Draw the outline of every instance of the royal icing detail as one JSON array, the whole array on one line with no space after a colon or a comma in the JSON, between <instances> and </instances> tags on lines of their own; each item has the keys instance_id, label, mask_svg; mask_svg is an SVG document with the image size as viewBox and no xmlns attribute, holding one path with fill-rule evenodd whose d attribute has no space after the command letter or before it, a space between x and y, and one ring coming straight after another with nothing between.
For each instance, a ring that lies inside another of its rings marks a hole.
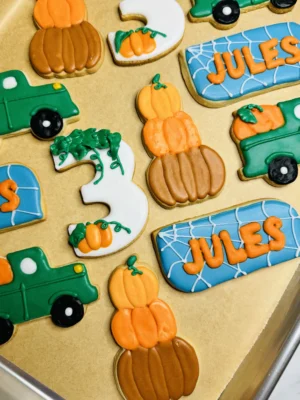
<instances>
[{"instance_id":1,"label":"royal icing detail","mask_svg":"<svg viewBox=\"0 0 300 400\"><path fill-rule=\"evenodd\" d=\"M23 165L19 164L7 164L0 167L0 231L16 228L22 225L39 222L45 219L45 214L43 208L42 198L40 185L37 178L31 170Z\"/></svg>"},{"instance_id":2,"label":"royal icing detail","mask_svg":"<svg viewBox=\"0 0 300 400\"><path fill-rule=\"evenodd\" d=\"M131 256L127 261L127 265L118 267L113 273L109 282L109 292L112 301L117 310L113 317L111 324L111 329L114 339L122 349L117 356L116 375L118 386L124 398L129 400L154 398L177 399L189 395L194 391L199 375L199 365L196 353L190 344L180 338L176 337L177 329L175 317L170 307L164 302L158 298L159 285L156 275L143 264L137 262L137 256Z\"/></svg>"},{"instance_id":3,"label":"royal icing detail","mask_svg":"<svg viewBox=\"0 0 300 400\"><path fill-rule=\"evenodd\" d=\"M96 72L103 58L103 47L101 39L98 32L89 22L85 21L86 11L85 5L83 0L38 0L35 5L34 12L34 19L40 29L36 33L31 41L29 53L31 63L36 72L44 77L50 77L55 76L59 77L81 75L85 72L92 73Z\"/></svg>"},{"instance_id":4,"label":"royal icing detail","mask_svg":"<svg viewBox=\"0 0 300 400\"><path fill-rule=\"evenodd\" d=\"M121 17L124 20L133 19L137 18L148 22L145 26L136 30L112 32L107 36L114 60L118 63L123 64L128 64L148 62L156 59L174 49L179 43L183 37L185 26L185 16L179 4L174 0L164 0L163 2L159 0L122 0L119 6Z\"/></svg>"},{"instance_id":5,"label":"royal icing detail","mask_svg":"<svg viewBox=\"0 0 300 400\"><path fill-rule=\"evenodd\" d=\"M274 185L285 185L294 182L298 175L298 165L300 162L300 152L298 151L300 142L299 126L300 116L300 97L292 100L281 102L276 105L262 105L250 104L240 108L234 115L234 119L231 130L231 135L237 146L244 162L244 167L240 169L239 174L242 180L251 179L259 177L263 177L266 181Z\"/></svg>"},{"instance_id":6,"label":"royal icing detail","mask_svg":"<svg viewBox=\"0 0 300 400\"><path fill-rule=\"evenodd\" d=\"M215 107L221 106L225 103L237 101L243 97L257 94L261 91L271 89L278 86L292 84L299 80L300 44L300 25L292 22L287 22L253 29L189 47L181 54L181 64L187 85L193 96L198 102L208 106Z\"/></svg>"},{"instance_id":7,"label":"royal icing detail","mask_svg":"<svg viewBox=\"0 0 300 400\"><path fill-rule=\"evenodd\" d=\"M82 199L85 204L94 203L105 203L110 207L110 213L106 218L86 223L69 226L70 243L78 257L97 257L113 253L125 247L134 241L141 233L146 223L148 216L148 201L144 193L132 180L134 169L134 155L130 147L122 141L120 133L112 133L107 129L98 130L91 128L84 131L80 130L73 131L69 136L56 138L51 148L56 170L61 171L78 165L83 162L95 164L96 174L93 180L81 188Z\"/></svg>"},{"instance_id":8,"label":"royal icing detail","mask_svg":"<svg viewBox=\"0 0 300 400\"><path fill-rule=\"evenodd\" d=\"M16 70L7 71L0 74L0 139L18 134L25 133L31 131L38 139L47 140L51 139L63 130L64 124L74 122L78 119L79 109L73 102L68 91L64 85L57 83L38 86L31 86L23 72Z\"/></svg>"},{"instance_id":9,"label":"royal icing detail","mask_svg":"<svg viewBox=\"0 0 300 400\"><path fill-rule=\"evenodd\" d=\"M147 172L147 178L150 189L155 199L162 205L166 207L173 207L179 204L193 203L217 195L223 187L225 180L225 167L222 159L214 150L202 144L198 130L191 117L181 110L181 98L177 89L170 83L161 83L159 73L152 79L152 85L144 87L137 96L137 111L146 122L143 131L143 141L147 150L152 154L154 158Z\"/></svg>"},{"instance_id":10,"label":"royal icing detail","mask_svg":"<svg viewBox=\"0 0 300 400\"><path fill-rule=\"evenodd\" d=\"M193 6L189 13L189 16L192 22L204 22L208 20L216 27L222 29L227 29L233 26L238 21L241 10L244 12L264 6L268 6L274 12L282 14L291 11L298 0L256 0L255 2L238 0L238 1L227 0L219 1L221 0L215 2L211 0L192 0Z\"/></svg>"},{"instance_id":11,"label":"royal icing detail","mask_svg":"<svg viewBox=\"0 0 300 400\"><path fill-rule=\"evenodd\" d=\"M14 325L50 315L55 325L66 328L75 325L84 317L84 306L98 299L98 293L97 288L91 285L85 265L81 263L74 263L58 268L50 268L47 258L42 249L38 247L33 247L8 254L6 258L0 256L0 345L5 343L12 337L14 330Z\"/></svg>"},{"instance_id":12,"label":"royal icing detail","mask_svg":"<svg viewBox=\"0 0 300 400\"><path fill-rule=\"evenodd\" d=\"M203 217L196 218L185 222L181 222L159 229L153 234L158 258L165 278L175 288L184 292L200 292L229 280L249 274L262 268L273 266L300 256L300 217L296 210L290 205L284 202L276 200L263 200L240 206Z\"/></svg>"}]
</instances>

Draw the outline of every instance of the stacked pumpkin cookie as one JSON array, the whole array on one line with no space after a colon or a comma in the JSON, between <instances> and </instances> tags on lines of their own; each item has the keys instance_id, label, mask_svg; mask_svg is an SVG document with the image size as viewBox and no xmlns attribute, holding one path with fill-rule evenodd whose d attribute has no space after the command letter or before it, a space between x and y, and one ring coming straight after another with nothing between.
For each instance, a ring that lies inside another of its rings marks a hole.
<instances>
[{"instance_id":1,"label":"stacked pumpkin cookie","mask_svg":"<svg viewBox=\"0 0 300 400\"><path fill-rule=\"evenodd\" d=\"M147 174L148 184L154 197L162 206L171 207L193 203L217 195L223 187L225 180L225 167L222 159L215 151L207 146L202 145L198 130L191 117L181 109L181 98L177 89L170 83L164 84L160 82L160 75L158 74L152 79L152 85L144 87L137 96L137 110L145 124L143 131L143 138L146 148L154 159L149 168Z\"/></svg>"},{"instance_id":2,"label":"stacked pumpkin cookie","mask_svg":"<svg viewBox=\"0 0 300 400\"><path fill-rule=\"evenodd\" d=\"M192 393L196 385L199 373L199 366L197 356L192 346L182 339L176 336L177 330L176 322L173 312L167 304L158 298L159 285L156 275L149 269L142 265L135 265L137 258L132 255L127 262L127 266L118 267L111 276L109 287L109 292L113 303L118 310L111 321L111 329L115 340L123 349L118 353L116 361L116 378L122 395L128 400L149 399L166 400L171 399L175 400Z\"/></svg>"},{"instance_id":3,"label":"stacked pumpkin cookie","mask_svg":"<svg viewBox=\"0 0 300 400\"><path fill-rule=\"evenodd\" d=\"M30 60L33 67L38 74L45 78L60 77L71 77L96 72L102 63L104 48L100 35L97 31L90 23L85 20L87 14L84 0L37 0L34 10L33 17L39 29L34 36L30 45Z\"/></svg>"}]
</instances>

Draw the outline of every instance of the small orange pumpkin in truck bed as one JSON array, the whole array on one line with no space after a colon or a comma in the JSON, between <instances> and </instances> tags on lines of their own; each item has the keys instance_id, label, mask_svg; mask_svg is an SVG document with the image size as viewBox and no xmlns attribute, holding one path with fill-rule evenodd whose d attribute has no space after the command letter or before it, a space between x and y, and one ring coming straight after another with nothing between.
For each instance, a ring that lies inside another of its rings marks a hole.
<instances>
[{"instance_id":1,"label":"small orange pumpkin in truck bed","mask_svg":"<svg viewBox=\"0 0 300 400\"><path fill-rule=\"evenodd\" d=\"M237 112L234 112L234 121L232 125L232 135L234 140L240 141L249 137L254 136L258 134L268 132L276 129L284 125L285 121L282 113L280 109L277 105L268 105L258 106L251 104L244 107ZM251 119L244 118L242 119L239 114L242 112L246 113L249 112L248 117Z\"/></svg>"}]
</instances>

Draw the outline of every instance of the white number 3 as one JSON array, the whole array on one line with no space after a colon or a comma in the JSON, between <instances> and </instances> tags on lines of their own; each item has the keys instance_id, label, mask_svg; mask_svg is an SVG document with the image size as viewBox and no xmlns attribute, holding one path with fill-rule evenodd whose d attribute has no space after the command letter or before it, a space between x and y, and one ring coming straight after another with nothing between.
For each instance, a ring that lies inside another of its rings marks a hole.
<instances>
[{"instance_id":1,"label":"white number 3","mask_svg":"<svg viewBox=\"0 0 300 400\"><path fill-rule=\"evenodd\" d=\"M147 221L148 215L148 201L145 194L132 180L135 164L133 151L121 138L120 133L112 133L108 130L103 129L98 131L92 128L84 131L75 129L68 137L58 136L50 147L56 170L61 171L74 167L82 163L94 163L96 171L96 175L92 181L81 187L81 192L84 203L106 203L110 209L109 215L103 219L96 219L92 222L73 224L68 227L69 241L78 257L99 257L116 252L132 243L141 233Z\"/></svg>"}]
</instances>

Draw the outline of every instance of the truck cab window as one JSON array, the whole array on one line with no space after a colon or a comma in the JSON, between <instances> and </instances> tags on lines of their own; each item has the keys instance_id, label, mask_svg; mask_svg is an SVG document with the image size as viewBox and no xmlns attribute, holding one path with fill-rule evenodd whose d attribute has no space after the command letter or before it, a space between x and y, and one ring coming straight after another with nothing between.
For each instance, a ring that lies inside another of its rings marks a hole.
<instances>
[{"instance_id":1,"label":"truck cab window","mask_svg":"<svg viewBox=\"0 0 300 400\"><path fill-rule=\"evenodd\" d=\"M34 274L37 270L37 265L35 261L31 258L24 258L21 262L20 266L21 270L24 274L29 275Z\"/></svg>"},{"instance_id":2,"label":"truck cab window","mask_svg":"<svg viewBox=\"0 0 300 400\"><path fill-rule=\"evenodd\" d=\"M298 105L294 108L294 114L296 117L296 118L300 119L300 104Z\"/></svg>"},{"instance_id":3,"label":"truck cab window","mask_svg":"<svg viewBox=\"0 0 300 400\"><path fill-rule=\"evenodd\" d=\"M17 81L15 77L8 77L3 80L3 88L9 90L17 87Z\"/></svg>"}]
</instances>

